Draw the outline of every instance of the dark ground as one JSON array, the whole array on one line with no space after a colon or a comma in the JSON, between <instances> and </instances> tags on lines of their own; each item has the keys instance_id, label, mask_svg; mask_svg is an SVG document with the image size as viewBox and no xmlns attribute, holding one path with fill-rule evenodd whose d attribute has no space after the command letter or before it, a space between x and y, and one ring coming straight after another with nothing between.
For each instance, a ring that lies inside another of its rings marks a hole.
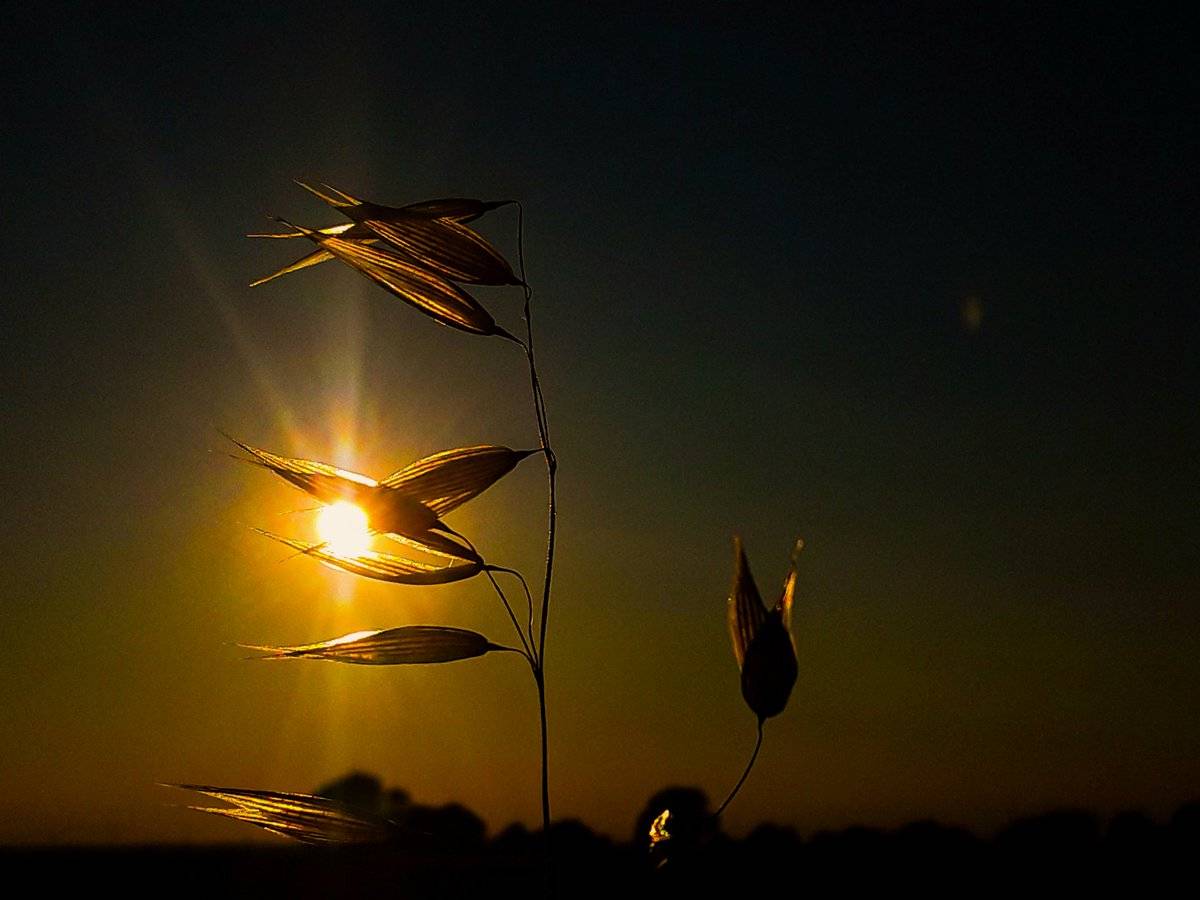
<instances>
[{"instance_id":1,"label":"dark ground","mask_svg":"<svg viewBox=\"0 0 1200 900\"><path fill-rule=\"evenodd\" d=\"M560 896L719 896L896 891L940 895L1104 891L1149 896L1194 891L1200 847L1200 803L1183 806L1165 826L1128 812L1105 822L1085 811L1061 811L1017 821L987 841L961 829L920 821L890 832L860 827L800 839L792 829L763 824L741 841L681 826L680 844L661 867L639 846L614 843L577 822L557 823L552 830L557 859L556 893ZM459 850L430 838L424 846L320 849L298 845L173 847L11 848L0 851L0 864L8 885L35 884L38 893L118 891L125 896L204 895L321 898L382 896L416 898L539 896L542 878L536 864L541 837L514 825L489 841Z\"/></svg>"}]
</instances>

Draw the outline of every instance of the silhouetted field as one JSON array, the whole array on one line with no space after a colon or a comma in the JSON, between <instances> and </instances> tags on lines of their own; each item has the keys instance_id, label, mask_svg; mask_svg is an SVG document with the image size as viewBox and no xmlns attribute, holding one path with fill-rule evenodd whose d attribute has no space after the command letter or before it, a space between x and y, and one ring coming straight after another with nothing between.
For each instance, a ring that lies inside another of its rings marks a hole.
<instances>
[{"instance_id":1,"label":"silhouetted field","mask_svg":"<svg viewBox=\"0 0 1200 900\"><path fill-rule=\"evenodd\" d=\"M923 894L971 895L1013 890L1029 893L1117 888L1142 896L1164 891L1182 876L1193 890L1200 849L1200 803L1181 807L1167 824L1158 825L1138 813L1124 813L1106 822L1085 811L1060 811L1015 822L987 841L962 829L922 821L889 831L858 827L801 838L791 829L765 823L741 840L731 840L709 825L690 828L685 820L666 863L635 843L616 843L571 820L553 825L557 896L737 896L781 893L772 884L784 885L783 895L904 889ZM95 848L19 848L0 851L0 862L8 884L36 883L38 891L118 889L124 896L223 895L301 898L382 897L419 898L541 896L540 835L514 824L487 841L469 812L458 806L441 824L455 821L469 829L453 835L422 833L406 846L319 849L299 845ZM422 819L435 826L444 808Z\"/></svg>"}]
</instances>

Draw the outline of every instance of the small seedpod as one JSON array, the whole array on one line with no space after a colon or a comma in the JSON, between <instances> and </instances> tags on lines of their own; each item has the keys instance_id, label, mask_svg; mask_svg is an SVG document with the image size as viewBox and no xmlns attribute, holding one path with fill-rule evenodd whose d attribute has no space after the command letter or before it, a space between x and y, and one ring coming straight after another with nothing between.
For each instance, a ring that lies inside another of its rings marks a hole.
<instances>
[{"instance_id":1,"label":"small seedpod","mask_svg":"<svg viewBox=\"0 0 1200 900\"><path fill-rule=\"evenodd\" d=\"M728 604L728 620L734 652L741 672L741 690L747 704L761 722L782 712L786 705L798 674L798 666L790 628L791 610L796 584L795 556L780 599L773 609L768 610L763 603L751 573L740 539L735 537L735 573Z\"/></svg>"}]
</instances>

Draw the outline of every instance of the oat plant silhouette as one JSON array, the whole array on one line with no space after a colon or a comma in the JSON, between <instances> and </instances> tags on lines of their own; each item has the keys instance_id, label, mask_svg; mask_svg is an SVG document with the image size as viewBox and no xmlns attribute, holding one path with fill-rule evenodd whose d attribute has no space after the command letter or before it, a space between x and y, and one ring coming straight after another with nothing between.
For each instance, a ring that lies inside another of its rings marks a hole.
<instances>
[{"instance_id":1,"label":"oat plant silhouette","mask_svg":"<svg viewBox=\"0 0 1200 900\"><path fill-rule=\"evenodd\" d=\"M486 444L452 449L417 460L379 479L317 461L283 456L229 436L242 460L269 471L316 499L326 509L351 518L364 540L343 540L336 533L317 543L259 530L262 534L324 564L359 576L402 585L435 585L484 576L503 607L514 631L511 646L470 630L433 625L412 625L355 633L298 646L246 644L264 659L314 659L361 665L404 665L445 663L499 652L520 654L528 665L538 700L543 867L549 892L551 817L546 696L546 653L557 535L556 457L552 446L546 404L536 364L530 286L525 275L523 209L515 200L436 199L394 207L359 199L325 184L316 187L296 182L350 221L314 229L277 218L284 229L249 237L307 242L315 246L305 256L252 283L252 287L330 260L340 261L442 325L477 336L494 336L520 347L526 360L538 445L524 450ZM778 606L768 612L759 597L739 542L735 580L729 603L729 621L745 699L758 717L758 740L749 764L717 814L722 811L744 783L761 745L763 720L782 711L797 673L790 631L790 612L795 586L794 564ZM444 516L476 497L533 455L542 457L546 474L545 560L537 591L521 571L485 560L471 539L444 522ZM398 823L313 795L190 784L175 785L227 804L192 808L242 821L313 845L399 841L406 835ZM501 326L463 285L510 286L522 290L524 337L515 336ZM510 204L517 212L517 269L468 223ZM669 844L669 811L662 812L651 831L652 844ZM497 575L511 577L510 590L519 585L525 608L521 617ZM378 537L404 548L403 552L382 552L369 546Z\"/></svg>"},{"instance_id":2,"label":"oat plant silhouette","mask_svg":"<svg viewBox=\"0 0 1200 900\"><path fill-rule=\"evenodd\" d=\"M314 229L275 219L287 229L250 237L309 241L316 247L295 262L251 284L255 286L329 260L338 260L441 324L474 335L498 337L521 347L526 360L539 446L525 450L489 445L451 449L416 461L378 480L318 461L283 456L230 437L246 461L269 470L329 508L350 509L367 535L390 539L410 551L403 554L377 551L362 542L331 540L310 542L259 530L263 534L325 564L359 576L404 585L438 585L484 575L503 606L514 629L515 647L496 642L474 631L433 625L410 625L378 631L362 631L302 646L245 645L267 658L328 660L350 664L399 665L444 663L503 651L524 657L535 685L539 709L541 811L547 871L550 815L545 666L557 523L556 458L551 444L547 412L535 360L530 288L525 276L522 207L515 202L446 198L393 207L362 200L324 184L318 188L297 182L350 221ZM548 498L545 565L537 600L523 572L486 561L469 538L448 525L442 517L480 494L532 455L541 455L546 466ZM303 794L182 784L175 785L224 802L227 806L194 808L244 821L276 833L314 844L376 842L402 839L400 825L323 798ZM512 286L523 290L525 337L518 337L503 328L462 285ZM517 206L518 275L500 252L467 223L508 204ZM525 599L524 617L520 619L497 575L514 577Z\"/></svg>"}]
</instances>

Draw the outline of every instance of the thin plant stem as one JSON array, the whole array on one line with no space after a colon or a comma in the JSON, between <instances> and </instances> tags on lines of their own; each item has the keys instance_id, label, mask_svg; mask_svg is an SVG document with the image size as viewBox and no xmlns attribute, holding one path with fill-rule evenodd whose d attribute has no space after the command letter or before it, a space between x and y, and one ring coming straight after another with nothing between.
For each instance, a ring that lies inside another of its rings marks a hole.
<instances>
[{"instance_id":1,"label":"thin plant stem","mask_svg":"<svg viewBox=\"0 0 1200 900\"><path fill-rule=\"evenodd\" d=\"M491 583L502 603L519 637L522 647L520 651L525 657L532 668L536 668L536 662L531 653L530 647L507 598L489 567L485 567L483 571Z\"/></svg>"},{"instance_id":2,"label":"thin plant stem","mask_svg":"<svg viewBox=\"0 0 1200 900\"><path fill-rule=\"evenodd\" d=\"M546 892L548 896L551 888L550 845L550 808L548 770L548 740L545 680L545 649L552 581L556 534L557 507L556 502L556 483L557 461L551 445L545 403L536 367L531 309L532 290L527 281L523 244L523 208L518 202L518 261L524 292L524 317L526 325L526 339L524 346L529 368L530 381L541 446L546 460L548 485L547 537L546 563L539 626L539 634L536 643L537 664L534 673L538 693L541 748L541 791Z\"/></svg>"},{"instance_id":3,"label":"thin plant stem","mask_svg":"<svg viewBox=\"0 0 1200 900\"><path fill-rule=\"evenodd\" d=\"M757 726L757 738L750 759L740 777L728 795L715 812L712 818L718 818L738 793L745 782L756 760L763 741L763 719L759 718Z\"/></svg>"},{"instance_id":4,"label":"thin plant stem","mask_svg":"<svg viewBox=\"0 0 1200 900\"><path fill-rule=\"evenodd\" d=\"M532 630L530 628L529 641L526 640L526 636L519 624L508 598L492 574L496 567L483 563L482 570L494 588L506 611L520 640L523 650L521 651L532 668L536 668L536 662L532 654L530 643L532 639ZM447 526L442 526L446 532L460 538L473 553L482 561L482 557L473 543L463 534Z\"/></svg>"},{"instance_id":5,"label":"thin plant stem","mask_svg":"<svg viewBox=\"0 0 1200 900\"><path fill-rule=\"evenodd\" d=\"M534 615L532 594L527 581L523 574L518 570L510 568L497 566L492 566L491 570L495 572L501 572L509 574L513 576L519 580L525 596L527 605L527 622L528 634L531 641L533 640L534 628ZM534 658L536 662L536 653Z\"/></svg>"}]
</instances>

